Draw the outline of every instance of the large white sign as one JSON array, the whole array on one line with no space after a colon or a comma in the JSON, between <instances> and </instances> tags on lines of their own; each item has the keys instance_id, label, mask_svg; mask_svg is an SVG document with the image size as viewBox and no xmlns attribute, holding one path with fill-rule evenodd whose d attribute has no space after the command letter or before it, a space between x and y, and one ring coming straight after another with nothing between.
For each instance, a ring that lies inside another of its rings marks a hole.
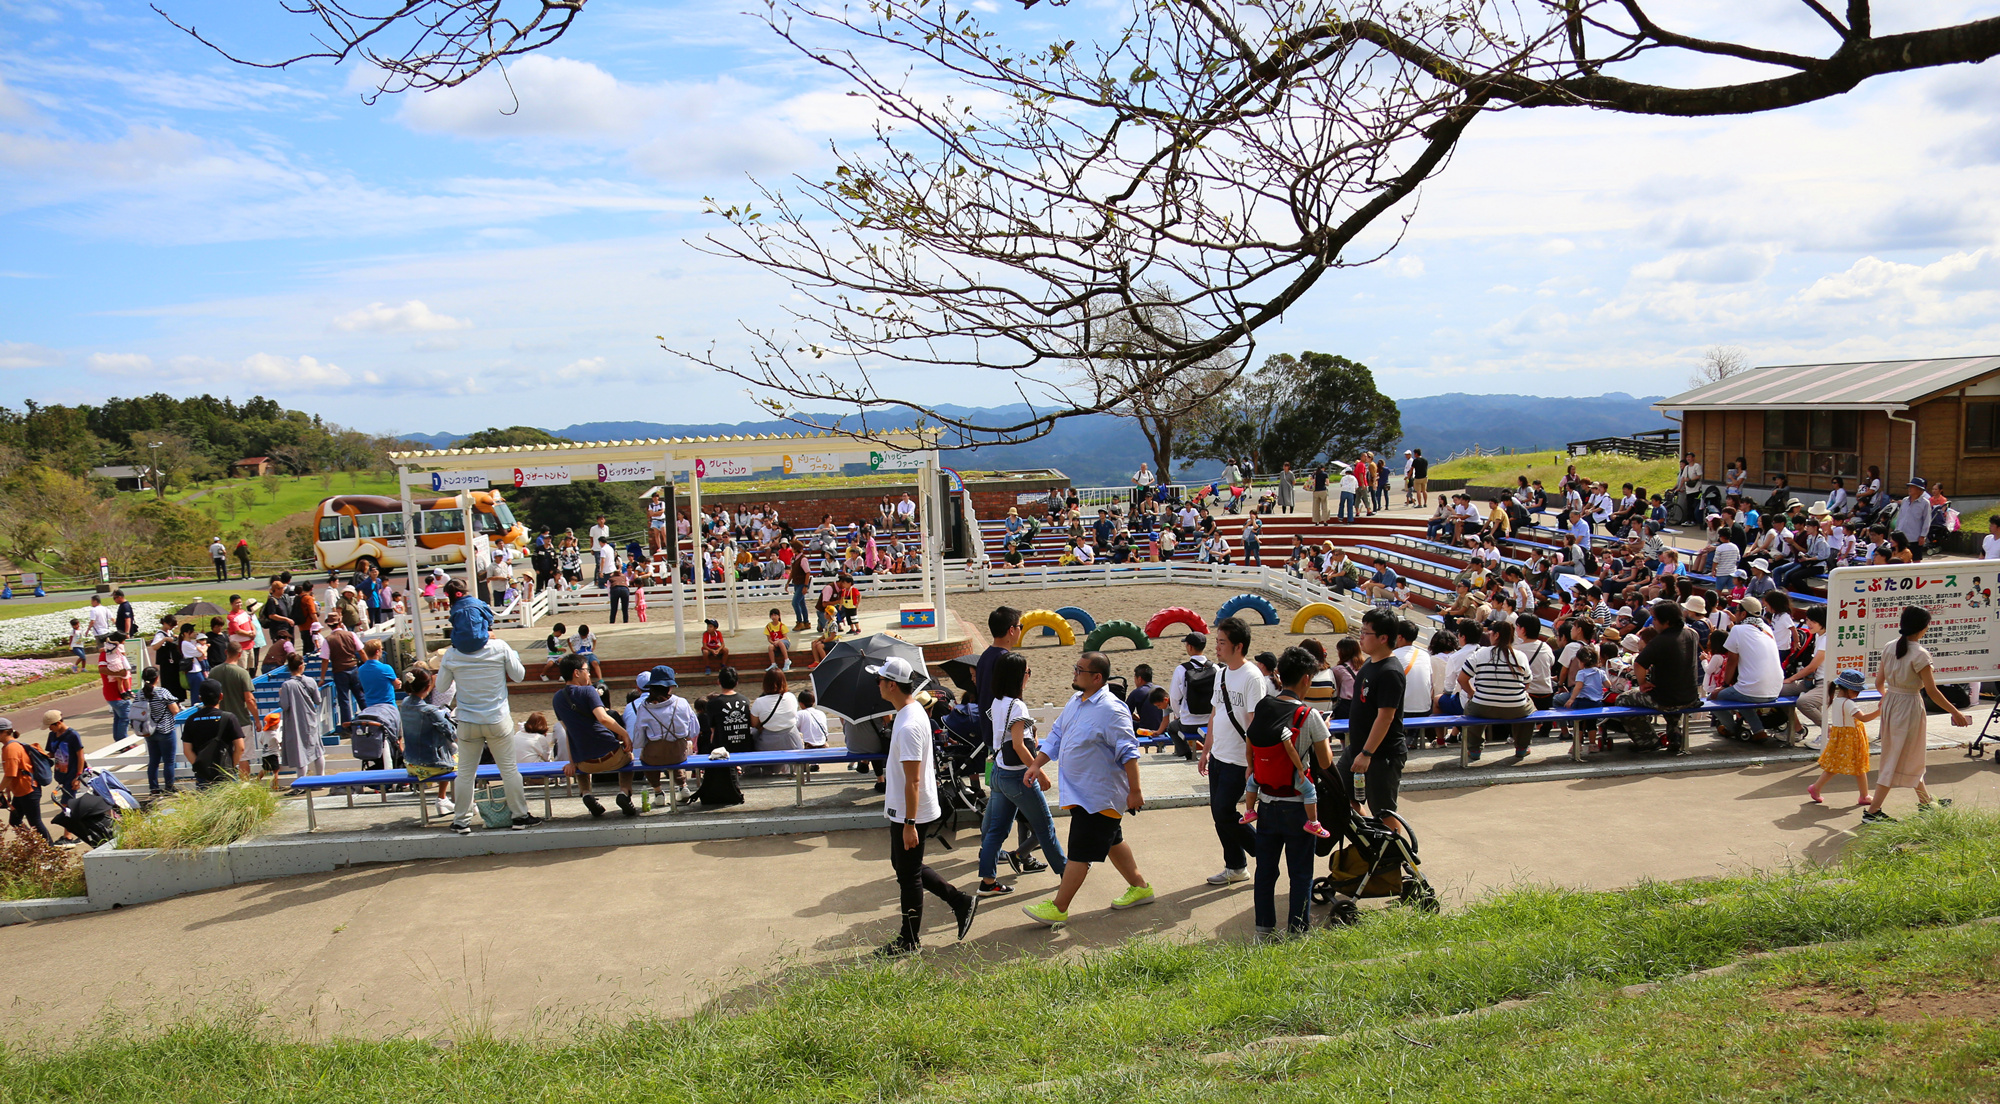
<instances>
[{"instance_id":1,"label":"large white sign","mask_svg":"<svg viewBox=\"0 0 2000 1104\"><path fill-rule=\"evenodd\" d=\"M786 474L839 474L843 468L842 455L835 453L817 453L815 454L792 454L783 456L783 469Z\"/></svg>"},{"instance_id":2,"label":"large white sign","mask_svg":"<svg viewBox=\"0 0 2000 1104\"><path fill-rule=\"evenodd\" d=\"M895 471L916 470L922 466L924 454L920 452L904 452L892 450L870 452L870 469L876 471Z\"/></svg>"},{"instance_id":3,"label":"large white sign","mask_svg":"<svg viewBox=\"0 0 2000 1104\"><path fill-rule=\"evenodd\" d=\"M1837 569L1828 581L1829 666L1821 671L1829 679L1840 669L1861 669L1873 679L1882 651L1897 642L1902 609L1918 605L1930 611L1933 619L1921 643L1932 654L1934 679L1941 684L2000 680L2000 611L1995 611L1994 592L2000 589L2000 562L1936 560L1917 564L1864 566Z\"/></svg>"},{"instance_id":4,"label":"large white sign","mask_svg":"<svg viewBox=\"0 0 2000 1104\"><path fill-rule=\"evenodd\" d=\"M747 476L763 467L773 466L768 459L753 457L749 458L703 458L694 460L694 470L697 478L725 478Z\"/></svg>"},{"instance_id":5,"label":"large white sign","mask_svg":"<svg viewBox=\"0 0 2000 1104\"><path fill-rule=\"evenodd\" d=\"M600 483L609 482L617 482L652 481L656 475L656 465L651 462L619 462L617 463L599 463L589 468L588 475Z\"/></svg>"},{"instance_id":6,"label":"large white sign","mask_svg":"<svg viewBox=\"0 0 2000 1104\"><path fill-rule=\"evenodd\" d=\"M512 485L517 488L528 488L545 486L566 485L572 482L570 470L567 466L548 466L544 467L519 467L512 469L511 476Z\"/></svg>"}]
</instances>

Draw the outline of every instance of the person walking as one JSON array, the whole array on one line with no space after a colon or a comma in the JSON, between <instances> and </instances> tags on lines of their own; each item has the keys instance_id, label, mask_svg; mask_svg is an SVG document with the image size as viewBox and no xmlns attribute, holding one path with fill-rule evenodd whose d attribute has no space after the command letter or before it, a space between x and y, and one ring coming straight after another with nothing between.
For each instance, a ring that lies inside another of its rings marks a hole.
<instances>
[{"instance_id":1,"label":"person walking","mask_svg":"<svg viewBox=\"0 0 2000 1104\"><path fill-rule=\"evenodd\" d=\"M0 717L0 792L4 792L8 803L10 828L25 824L41 834L46 842L52 839L41 815L42 785L37 782L29 750L22 744L10 718Z\"/></svg>"},{"instance_id":2,"label":"person walking","mask_svg":"<svg viewBox=\"0 0 2000 1104\"><path fill-rule=\"evenodd\" d=\"M1251 636L1247 623L1232 616L1215 624L1215 646L1220 669L1216 674L1213 708L1206 741L1196 765L1198 773L1209 779L1211 816L1223 855L1224 867L1206 880L1209 885L1225 886L1249 879L1248 854L1254 842L1249 827L1241 823L1237 808L1247 782L1248 760L1247 732L1258 702L1270 693L1268 683L1260 669L1248 660Z\"/></svg>"},{"instance_id":3,"label":"person walking","mask_svg":"<svg viewBox=\"0 0 2000 1104\"><path fill-rule=\"evenodd\" d=\"M177 736L175 717L180 708L179 699L160 685L161 679L158 667L149 667L142 672L142 686L137 696L138 715L134 723L141 723L147 744L148 758L147 771L149 796L154 797L178 792L175 784Z\"/></svg>"},{"instance_id":4,"label":"person walking","mask_svg":"<svg viewBox=\"0 0 2000 1104\"><path fill-rule=\"evenodd\" d=\"M1008 650L997 658L980 684L982 696L990 679L993 697L981 714L990 725L993 767L979 855L980 897L994 897L1014 892L1013 887L997 880L997 865L1011 825L1017 818L1024 819L1060 878L1067 864L1044 793L1050 786L1045 778L1036 786L1027 785L1023 775L1035 756L1034 723L1022 698L1024 683L1030 669L1026 656Z\"/></svg>"},{"instance_id":5,"label":"person walking","mask_svg":"<svg viewBox=\"0 0 2000 1104\"><path fill-rule=\"evenodd\" d=\"M182 749L194 776L197 788L205 788L228 780L245 769L245 730L236 716L221 707L225 694L223 685L215 679L208 679L199 686L198 695L201 704L181 728Z\"/></svg>"},{"instance_id":6,"label":"person walking","mask_svg":"<svg viewBox=\"0 0 2000 1104\"><path fill-rule=\"evenodd\" d=\"M1040 787L1045 779L1044 766L1060 760L1059 801L1070 816L1070 830L1062 881L1053 897L1022 909L1034 921L1051 926L1068 923L1070 907L1095 864L1109 860L1129 886L1109 907L1118 911L1152 902L1156 894L1139 869L1130 846L1123 838L1123 820L1144 806L1138 767L1139 752L1129 709L1107 687L1111 661L1101 652L1085 652L1073 669L1073 694L1022 779L1026 786Z\"/></svg>"},{"instance_id":7,"label":"person walking","mask_svg":"<svg viewBox=\"0 0 2000 1104\"><path fill-rule=\"evenodd\" d=\"M1258 940L1275 939L1278 920L1275 898L1281 862L1289 882L1286 933L1291 936L1305 936L1310 928L1311 886L1314 866L1315 837L1307 832L1303 785L1295 785L1293 795L1261 794L1254 838L1253 919ZM1293 711L1308 705L1307 698L1321 662L1303 647L1291 646L1278 657L1277 676L1282 688L1276 698ZM1323 772L1331 769L1330 733L1323 714L1316 708L1304 708L1295 737L1304 752Z\"/></svg>"},{"instance_id":8,"label":"person walking","mask_svg":"<svg viewBox=\"0 0 2000 1104\"><path fill-rule=\"evenodd\" d=\"M1879 694L1881 754L1873 796L1862 821L1872 823L1895 821L1881 810L1890 791L1899 785L1915 788L1920 811L1944 807L1950 801L1934 802L1925 784L1927 737L1926 697L1950 714L1953 727L1967 727L1971 720L1939 691L1935 682L1931 654L1919 643L1931 624L1932 614L1924 607L1906 606L1901 612L1897 642L1885 648L1880 656L1875 684Z\"/></svg>"},{"instance_id":9,"label":"person walking","mask_svg":"<svg viewBox=\"0 0 2000 1104\"><path fill-rule=\"evenodd\" d=\"M962 940L971 928L980 900L956 888L923 862L925 839L942 815L936 787L934 746L929 716L914 695L927 678L915 672L904 657L893 656L864 670L876 676L878 692L895 711L888 745L884 813L889 823L889 854L899 890L901 925L898 936L874 953L889 959L919 950L925 891L947 903L956 918L958 938Z\"/></svg>"},{"instance_id":10,"label":"person walking","mask_svg":"<svg viewBox=\"0 0 2000 1104\"><path fill-rule=\"evenodd\" d=\"M286 679L279 687L280 722L279 769L293 772L298 778L313 774L325 774L324 753L319 731L323 698L319 686L304 674L304 654L294 653L286 659ZM272 789L279 790L280 771L272 771Z\"/></svg>"},{"instance_id":11,"label":"person walking","mask_svg":"<svg viewBox=\"0 0 2000 1104\"><path fill-rule=\"evenodd\" d=\"M1311 474L1312 516L1314 525L1324 525L1328 519L1328 478L1325 463L1316 464Z\"/></svg>"},{"instance_id":12,"label":"person walking","mask_svg":"<svg viewBox=\"0 0 2000 1104\"><path fill-rule=\"evenodd\" d=\"M113 743L122 743L129 735L132 688L132 668L125 650L125 634L115 631L103 640L98 660L102 696L108 705L113 719Z\"/></svg>"},{"instance_id":13,"label":"person walking","mask_svg":"<svg viewBox=\"0 0 2000 1104\"><path fill-rule=\"evenodd\" d=\"M342 608L328 611L323 638L327 651L327 664L332 684L332 692L339 724L346 725L353 719L356 703L362 698L362 687L356 671L362 661L363 647L361 640L346 623L347 614Z\"/></svg>"},{"instance_id":14,"label":"person walking","mask_svg":"<svg viewBox=\"0 0 2000 1104\"><path fill-rule=\"evenodd\" d=\"M527 829L542 822L529 812L515 751L514 728L508 695L508 683L526 681L525 667L511 644L496 636L489 636L478 649L468 653L455 645L442 651L438 671L439 693L456 689L455 711L457 746L455 788L455 818L450 829L457 835L469 835L476 802L474 790L482 753L489 752L499 772L513 830Z\"/></svg>"}]
</instances>

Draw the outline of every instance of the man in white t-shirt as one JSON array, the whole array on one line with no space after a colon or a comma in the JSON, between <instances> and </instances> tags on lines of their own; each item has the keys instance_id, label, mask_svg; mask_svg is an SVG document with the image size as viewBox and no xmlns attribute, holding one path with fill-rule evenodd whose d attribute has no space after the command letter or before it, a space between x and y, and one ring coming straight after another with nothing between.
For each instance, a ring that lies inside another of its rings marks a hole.
<instances>
[{"instance_id":1,"label":"man in white t-shirt","mask_svg":"<svg viewBox=\"0 0 2000 1104\"><path fill-rule=\"evenodd\" d=\"M1429 652L1416 646L1420 629L1412 622L1404 620L1398 623L1396 634L1397 645L1392 654L1402 664L1405 674L1404 717L1429 716L1433 711L1432 663Z\"/></svg>"},{"instance_id":2,"label":"man in white t-shirt","mask_svg":"<svg viewBox=\"0 0 2000 1104\"><path fill-rule=\"evenodd\" d=\"M878 692L896 711L887 751L884 813L890 824L890 857L900 892L901 928L898 937L874 952L881 957L898 957L919 949L924 892L928 891L949 905L955 915L960 940L969 932L979 901L953 886L923 862L924 840L941 813L934 772L934 748L929 717L913 696L927 678L915 672L906 658L893 656L865 670L877 676Z\"/></svg>"},{"instance_id":3,"label":"man in white t-shirt","mask_svg":"<svg viewBox=\"0 0 2000 1104\"><path fill-rule=\"evenodd\" d=\"M1222 669L1218 673L1208 740L1197 763L1198 772L1209 778L1211 814L1223 854L1224 869L1206 879L1209 885L1228 885L1248 879L1249 852L1254 846L1253 833L1241 823L1238 806L1246 785L1248 765L1247 732L1258 704L1271 690L1259 667L1247 661L1251 638L1249 627L1242 619L1231 616L1214 625L1217 660Z\"/></svg>"},{"instance_id":4,"label":"man in white t-shirt","mask_svg":"<svg viewBox=\"0 0 2000 1104\"><path fill-rule=\"evenodd\" d=\"M1725 641L1726 656L1723 671L1724 687L1714 695L1714 700L1761 703L1773 701L1779 696L1784 682L1782 662L1773 633L1763 620L1763 605L1758 598L1747 597L1729 611L1732 626ZM1717 715L1726 735L1741 738L1742 718L1747 719L1757 739L1767 734L1758 710L1746 710L1739 713Z\"/></svg>"},{"instance_id":5,"label":"man in white t-shirt","mask_svg":"<svg viewBox=\"0 0 2000 1104\"><path fill-rule=\"evenodd\" d=\"M1989 560L2000 559L2000 514L1989 519L1989 533L1982 541L1982 559Z\"/></svg>"},{"instance_id":6,"label":"man in white t-shirt","mask_svg":"<svg viewBox=\"0 0 2000 1104\"><path fill-rule=\"evenodd\" d=\"M895 525L901 528L910 529L915 529L915 504L911 497L908 493L904 493L895 505Z\"/></svg>"}]
</instances>

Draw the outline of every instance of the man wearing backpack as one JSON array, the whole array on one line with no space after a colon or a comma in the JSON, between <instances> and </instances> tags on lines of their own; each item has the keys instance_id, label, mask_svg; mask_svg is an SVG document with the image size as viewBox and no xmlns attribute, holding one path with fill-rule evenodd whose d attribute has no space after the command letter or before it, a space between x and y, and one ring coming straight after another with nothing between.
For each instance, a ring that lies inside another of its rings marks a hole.
<instances>
[{"instance_id":1,"label":"man wearing backpack","mask_svg":"<svg viewBox=\"0 0 2000 1104\"><path fill-rule=\"evenodd\" d=\"M1254 840L1256 868L1253 884L1253 909L1256 936L1261 942L1277 937L1276 888L1282 862L1290 883L1285 929L1293 936L1310 932L1311 887L1314 864L1314 838L1308 832L1303 780L1297 788L1262 793ZM1329 730L1323 715L1305 701L1319 662L1305 649L1295 646L1285 649L1275 668L1282 687L1278 696L1266 699L1258 709L1257 724L1277 723L1284 739L1293 742L1301 756L1329 775L1332 762ZM1286 772L1291 770L1290 755L1280 746Z\"/></svg>"},{"instance_id":2,"label":"man wearing backpack","mask_svg":"<svg viewBox=\"0 0 2000 1104\"><path fill-rule=\"evenodd\" d=\"M10 719L0 716L0 790L4 790L9 805L9 827L17 826L25 822L49 840L53 839L42 820L41 809L43 779L46 775L45 767L38 771L38 765L32 757L32 749L22 743Z\"/></svg>"},{"instance_id":3,"label":"man wearing backpack","mask_svg":"<svg viewBox=\"0 0 2000 1104\"><path fill-rule=\"evenodd\" d=\"M1251 639L1249 627L1241 618L1231 616L1215 624L1219 670L1217 674L1214 713L1196 770L1209 779L1211 814L1223 854L1224 868L1207 879L1209 885L1225 886L1249 879L1248 854L1255 841L1248 827L1240 822L1237 807L1245 791L1249 759L1246 736L1258 702L1269 694L1269 685L1261 670L1247 660Z\"/></svg>"},{"instance_id":4,"label":"man wearing backpack","mask_svg":"<svg viewBox=\"0 0 2000 1104\"><path fill-rule=\"evenodd\" d=\"M1176 753L1191 761L1195 756L1193 745L1206 740L1202 730L1210 723L1217 670L1205 654L1207 639L1204 633L1192 632L1183 637L1187 659L1173 671L1169 686L1169 702L1172 714L1169 731L1173 738Z\"/></svg>"}]
</instances>

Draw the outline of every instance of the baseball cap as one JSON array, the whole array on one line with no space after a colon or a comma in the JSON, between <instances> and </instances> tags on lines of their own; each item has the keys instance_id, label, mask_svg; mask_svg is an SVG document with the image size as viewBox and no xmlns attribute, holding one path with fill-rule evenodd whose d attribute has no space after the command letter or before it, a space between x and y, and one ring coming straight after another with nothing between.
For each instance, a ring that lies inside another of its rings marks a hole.
<instances>
[{"instance_id":1,"label":"baseball cap","mask_svg":"<svg viewBox=\"0 0 2000 1104\"><path fill-rule=\"evenodd\" d=\"M1199 632L1190 632L1183 638L1185 644L1199 650L1204 650L1207 643L1207 637L1205 633Z\"/></svg>"},{"instance_id":2,"label":"baseball cap","mask_svg":"<svg viewBox=\"0 0 2000 1104\"><path fill-rule=\"evenodd\" d=\"M913 687L928 681L926 677L918 675L912 668L908 660L900 656L890 656L880 664L866 667L865 671L906 687Z\"/></svg>"},{"instance_id":3,"label":"baseball cap","mask_svg":"<svg viewBox=\"0 0 2000 1104\"><path fill-rule=\"evenodd\" d=\"M1744 597L1740 603L1740 607L1745 614L1751 616L1760 616L1763 612L1764 607L1761 601L1754 597Z\"/></svg>"},{"instance_id":4,"label":"baseball cap","mask_svg":"<svg viewBox=\"0 0 2000 1104\"><path fill-rule=\"evenodd\" d=\"M64 716L60 710L50 709L44 713L42 720L44 727L64 721Z\"/></svg>"},{"instance_id":5,"label":"baseball cap","mask_svg":"<svg viewBox=\"0 0 2000 1104\"><path fill-rule=\"evenodd\" d=\"M8 717L0 717L0 731L15 731L13 722Z\"/></svg>"}]
</instances>

